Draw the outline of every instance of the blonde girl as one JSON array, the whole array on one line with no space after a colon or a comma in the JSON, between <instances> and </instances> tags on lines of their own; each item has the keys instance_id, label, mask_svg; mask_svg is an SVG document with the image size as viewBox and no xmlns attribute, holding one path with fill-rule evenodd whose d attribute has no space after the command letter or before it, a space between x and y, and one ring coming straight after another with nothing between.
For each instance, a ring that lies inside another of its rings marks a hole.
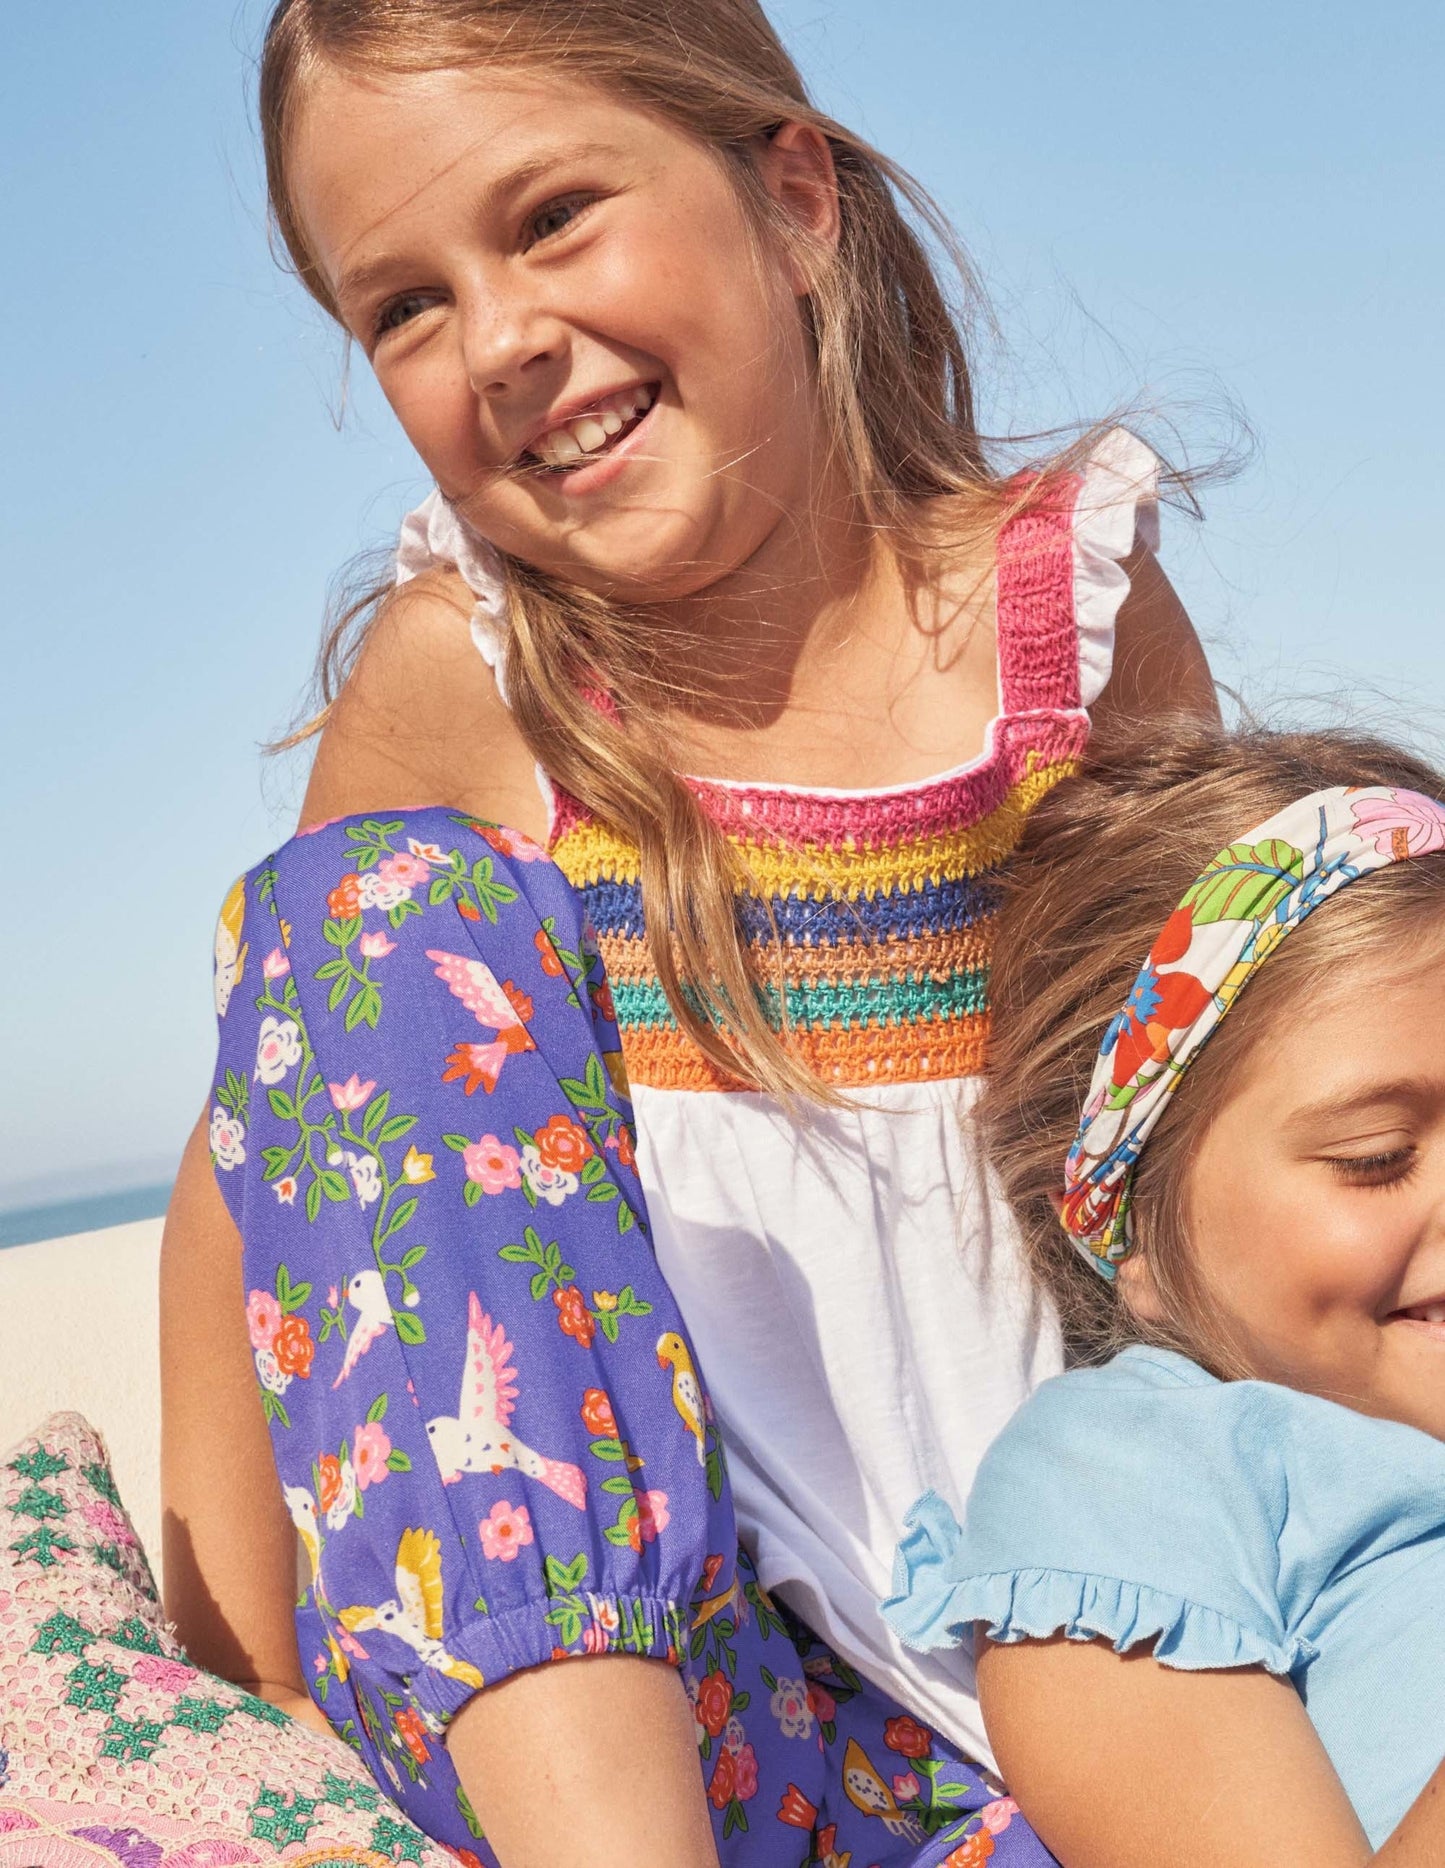
<instances>
[{"instance_id":1,"label":"blonde girl","mask_svg":"<svg viewBox=\"0 0 1445 1868\"><path fill-rule=\"evenodd\" d=\"M994 976L996 1028L985 1122L1039 1282L1055 1299L1081 1365L1040 1388L985 1457L961 1524L939 1497L919 1501L900 1553L893 1625L921 1649L978 1640L981 1702L997 1755L1028 1818L1068 1868L1210 1868L1229 1862L1411 1868L1444 1860L1445 1363L1445 777L1401 750L1337 734L1210 733L1185 724L1089 762L1083 778L1040 808L1026 833L1000 929L1029 928Z\"/></svg>"},{"instance_id":2,"label":"blonde girl","mask_svg":"<svg viewBox=\"0 0 1445 1868\"><path fill-rule=\"evenodd\" d=\"M898 1518L925 1485L961 1503L986 1442L1061 1356L1054 1318L1023 1277L1014 1230L960 1124L984 1058L996 883L1026 817L1111 717L1213 703L1203 659L1153 556L1156 463L1119 431L1021 478L997 470L975 425L967 349L929 251L942 228L907 178L817 109L753 0L286 0L270 25L260 87L274 215L300 279L363 350L438 489L403 532L399 594L377 610L329 711L303 816L311 829L246 880L223 918L223 1069L178 1196L167 1263L172 1607L197 1652L299 1706L303 1679L432 1832L506 1862L612 1859L915 1862L1038 1850L993 1784L968 1656L919 1661L879 1617ZM288 1595L296 1519L328 1533L295 1645ZM402 1460L361 1493L336 1478L378 1425ZM549 1667L554 1654L607 1653L606 1666ZM237 1484L214 1485L218 1432ZM474 1391L484 1347L493 1400Z\"/></svg>"}]
</instances>

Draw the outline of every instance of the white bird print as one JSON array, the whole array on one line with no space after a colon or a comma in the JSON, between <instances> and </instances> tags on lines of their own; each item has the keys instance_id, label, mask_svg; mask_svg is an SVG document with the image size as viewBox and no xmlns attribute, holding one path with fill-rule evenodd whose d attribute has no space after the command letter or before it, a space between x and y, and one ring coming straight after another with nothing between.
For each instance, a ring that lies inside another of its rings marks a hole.
<instances>
[{"instance_id":1,"label":"white bird print","mask_svg":"<svg viewBox=\"0 0 1445 1868\"><path fill-rule=\"evenodd\" d=\"M477 1689L485 1683L479 1669L450 1655L442 1641L444 1598L441 1574L441 1546L435 1532L408 1528L400 1537L395 1564L396 1597L374 1607L354 1606L342 1610L337 1618L349 1634L378 1629L409 1644L425 1666Z\"/></svg>"},{"instance_id":2,"label":"white bird print","mask_svg":"<svg viewBox=\"0 0 1445 1868\"><path fill-rule=\"evenodd\" d=\"M334 1391L351 1374L359 1360L382 1333L392 1325L391 1307L382 1275L373 1268L354 1274L346 1288L346 1298L359 1314L349 1333L346 1351L340 1371L332 1385Z\"/></svg>"},{"instance_id":3,"label":"white bird print","mask_svg":"<svg viewBox=\"0 0 1445 1868\"><path fill-rule=\"evenodd\" d=\"M543 1457L507 1431L517 1396L517 1374L510 1361L514 1351L502 1328L484 1312L474 1292L469 1297L469 1326L457 1417L437 1417L427 1422L427 1433L444 1484L454 1483L463 1473L517 1471L540 1482L579 1510L585 1507L586 1479L577 1466Z\"/></svg>"},{"instance_id":4,"label":"white bird print","mask_svg":"<svg viewBox=\"0 0 1445 1868\"><path fill-rule=\"evenodd\" d=\"M310 1587L319 1596L322 1545L315 1501L307 1488L285 1484L282 1491L291 1520L309 1560L310 1572Z\"/></svg>"},{"instance_id":5,"label":"white bird print","mask_svg":"<svg viewBox=\"0 0 1445 1868\"><path fill-rule=\"evenodd\" d=\"M458 1044L448 1060L450 1069L443 1079L464 1078L466 1093L473 1094L479 1082L489 1094L494 1090L507 1057L536 1049L526 1025L533 1009L530 999L511 983L500 983L489 967L476 959L429 949L426 957L436 963L436 974L484 1027L497 1031L497 1037L488 1044Z\"/></svg>"}]
</instances>

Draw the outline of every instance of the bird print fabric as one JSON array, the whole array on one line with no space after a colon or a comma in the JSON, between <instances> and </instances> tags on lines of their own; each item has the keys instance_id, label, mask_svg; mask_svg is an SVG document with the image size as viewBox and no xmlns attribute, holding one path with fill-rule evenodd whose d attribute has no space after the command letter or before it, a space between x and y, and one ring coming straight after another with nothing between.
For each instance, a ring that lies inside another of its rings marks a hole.
<instances>
[{"instance_id":1,"label":"bird print fabric","mask_svg":"<svg viewBox=\"0 0 1445 1868\"><path fill-rule=\"evenodd\" d=\"M724 1868L1034 1868L1051 1860L998 1786L834 1655L760 1586L737 1537L723 1440L686 1327L652 1253L612 998L579 899L539 847L516 833L440 809L340 821L293 840L231 891L217 944L220 1047L210 1128L213 1170L243 1239L249 1341L285 1504L298 1537L299 1645L313 1697L390 1797L472 1868L496 1863L445 1749L446 1724L476 1691L555 1658L627 1652L677 1666L693 1707L701 1770Z\"/></svg>"}]
</instances>

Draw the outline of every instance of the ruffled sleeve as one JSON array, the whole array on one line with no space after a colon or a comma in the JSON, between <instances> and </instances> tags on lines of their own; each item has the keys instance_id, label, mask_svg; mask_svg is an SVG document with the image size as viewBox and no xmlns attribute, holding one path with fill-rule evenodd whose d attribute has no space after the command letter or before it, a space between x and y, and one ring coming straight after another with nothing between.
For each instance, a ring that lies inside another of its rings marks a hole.
<instances>
[{"instance_id":1,"label":"ruffled sleeve","mask_svg":"<svg viewBox=\"0 0 1445 1868\"><path fill-rule=\"evenodd\" d=\"M402 521L395 562L395 580L399 586L436 567L452 567L463 577L475 600L470 626L473 642L496 676L499 692L505 702L506 601L500 566L491 545L469 525L437 488Z\"/></svg>"},{"instance_id":2,"label":"ruffled sleeve","mask_svg":"<svg viewBox=\"0 0 1445 1868\"><path fill-rule=\"evenodd\" d=\"M1119 1653L1145 1645L1162 1664L1186 1670L1254 1666L1288 1676L1314 1658L1314 1647L1292 1625L1280 1598L1280 1539L1289 1508L1272 1390L1261 1384L1220 1384L1181 1358L1132 1351L1104 1370L1077 1371L1046 1384L1006 1428L983 1462L961 1526L944 1500L929 1492L912 1507L896 1556L892 1595L883 1614L904 1644L924 1651L970 1641L977 1624L995 1641L1008 1643L1063 1634L1073 1640L1107 1639Z\"/></svg>"},{"instance_id":3,"label":"ruffled sleeve","mask_svg":"<svg viewBox=\"0 0 1445 1868\"><path fill-rule=\"evenodd\" d=\"M1103 435L1084 468L1075 506L1073 590L1079 643L1081 704L1091 707L1106 686L1112 672L1116 621L1131 584L1123 562L1139 543L1156 550L1159 542L1158 503L1159 460L1139 438L1120 427Z\"/></svg>"}]
</instances>

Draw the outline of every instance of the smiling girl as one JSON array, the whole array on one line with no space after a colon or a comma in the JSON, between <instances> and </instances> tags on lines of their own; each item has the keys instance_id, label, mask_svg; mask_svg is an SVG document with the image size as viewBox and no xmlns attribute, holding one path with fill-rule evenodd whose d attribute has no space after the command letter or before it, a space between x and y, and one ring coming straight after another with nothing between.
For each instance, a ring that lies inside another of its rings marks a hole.
<instances>
[{"instance_id":1,"label":"smiling girl","mask_svg":"<svg viewBox=\"0 0 1445 1868\"><path fill-rule=\"evenodd\" d=\"M1014 1794L1068 1868L1220 1868L1224 1865L1429 1868L1445 1859L1445 1721L1440 1717L1445 1577L1445 777L1402 751L1338 735L1222 735L1180 723L1172 734L1089 760L1083 779L1040 809L1026 835L1002 922L1036 930L1039 948L1012 952L995 977L996 1043L984 1116L1039 1278L1056 1298L1081 1366L1042 1386L988 1451L962 1521L936 1496L914 1506L889 1617L920 1650L977 1640L983 1711Z\"/></svg>"},{"instance_id":2,"label":"smiling girl","mask_svg":"<svg viewBox=\"0 0 1445 1868\"><path fill-rule=\"evenodd\" d=\"M403 530L396 596L377 607L327 717L299 837L243 882L223 918L222 1056L209 1134L198 1134L175 1207L166 1264L171 1607L196 1652L296 1706L306 1678L330 1719L431 1832L504 1861L921 1862L1043 1859L993 1781L968 1656L912 1656L880 1619L895 1523L928 1485L961 1503L986 1443L1061 1355L1051 1311L1028 1290L1013 1229L961 1119L980 1086L997 879L1029 812L1113 718L1214 703L1196 641L1154 558L1156 462L1131 435L1100 434L1039 472L1005 476L977 432L966 348L925 240L946 232L908 179L817 109L752 0L286 0L267 34L261 96L274 217L303 284L363 349L437 488ZM299 1617L303 1666L289 1622L294 1523L321 1544ZM267 1334L274 1304L286 1315L288 1367ZM361 1435L373 1478L346 1490ZM235 1484L214 1483L219 1432Z\"/></svg>"}]
</instances>

